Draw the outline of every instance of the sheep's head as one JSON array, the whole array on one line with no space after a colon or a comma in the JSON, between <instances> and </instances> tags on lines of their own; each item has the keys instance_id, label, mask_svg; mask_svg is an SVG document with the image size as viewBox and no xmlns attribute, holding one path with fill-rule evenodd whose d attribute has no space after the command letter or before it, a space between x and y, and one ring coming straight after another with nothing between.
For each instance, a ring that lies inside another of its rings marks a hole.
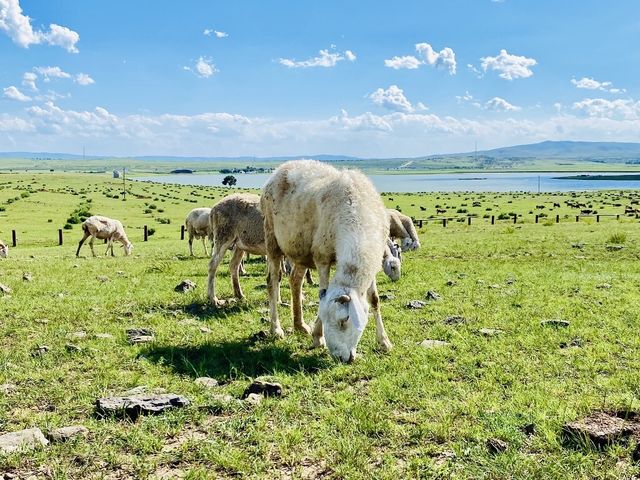
<instances>
[{"instance_id":1,"label":"sheep's head","mask_svg":"<svg viewBox=\"0 0 640 480\"><path fill-rule=\"evenodd\" d=\"M123 245L125 255L130 255L133 249L133 244L130 242L127 243Z\"/></svg>"},{"instance_id":2,"label":"sheep's head","mask_svg":"<svg viewBox=\"0 0 640 480\"><path fill-rule=\"evenodd\" d=\"M355 358L357 345L367 324L369 304L353 289L336 286L330 286L326 291L321 291L321 295L318 314L323 326L326 345L331 355L343 362L352 362Z\"/></svg>"},{"instance_id":3,"label":"sheep's head","mask_svg":"<svg viewBox=\"0 0 640 480\"><path fill-rule=\"evenodd\" d=\"M8 256L8 246L5 244L1 242L0 243L0 258L7 258Z\"/></svg>"},{"instance_id":4,"label":"sheep's head","mask_svg":"<svg viewBox=\"0 0 640 480\"><path fill-rule=\"evenodd\" d=\"M384 272L392 281L396 281L400 279L401 273L401 264L400 259L393 256L387 256L383 261L383 268Z\"/></svg>"},{"instance_id":5,"label":"sheep's head","mask_svg":"<svg viewBox=\"0 0 640 480\"><path fill-rule=\"evenodd\" d=\"M402 250L405 251L414 250L420 248L420 244L419 240L413 240L409 237L407 237L403 239L402 244Z\"/></svg>"}]
</instances>

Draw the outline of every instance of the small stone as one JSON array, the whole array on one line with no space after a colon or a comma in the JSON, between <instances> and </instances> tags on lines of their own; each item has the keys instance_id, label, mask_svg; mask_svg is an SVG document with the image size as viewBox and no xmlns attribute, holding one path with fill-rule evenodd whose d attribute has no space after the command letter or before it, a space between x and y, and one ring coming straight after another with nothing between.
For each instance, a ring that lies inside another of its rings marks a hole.
<instances>
[{"instance_id":1,"label":"small stone","mask_svg":"<svg viewBox=\"0 0 640 480\"><path fill-rule=\"evenodd\" d=\"M126 273L123 271L117 271L116 274L120 276L124 275Z\"/></svg>"},{"instance_id":2,"label":"small stone","mask_svg":"<svg viewBox=\"0 0 640 480\"><path fill-rule=\"evenodd\" d=\"M48 432L47 437L50 441L55 442L63 442L78 437L83 437L87 436L89 432L88 428L82 425L76 425L70 426L57 428L52 430Z\"/></svg>"},{"instance_id":3,"label":"small stone","mask_svg":"<svg viewBox=\"0 0 640 480\"><path fill-rule=\"evenodd\" d=\"M427 292L425 298L428 300L433 301L437 301L441 300L442 297L436 292L431 290Z\"/></svg>"},{"instance_id":4,"label":"small stone","mask_svg":"<svg viewBox=\"0 0 640 480\"><path fill-rule=\"evenodd\" d=\"M264 397L261 395L257 393L249 393L244 400L245 402L254 406L258 404L262 401Z\"/></svg>"},{"instance_id":5,"label":"small stone","mask_svg":"<svg viewBox=\"0 0 640 480\"><path fill-rule=\"evenodd\" d=\"M63 299L65 295L63 294L65 293L60 292L62 293L58 293L57 296L58 298Z\"/></svg>"},{"instance_id":6,"label":"small stone","mask_svg":"<svg viewBox=\"0 0 640 480\"><path fill-rule=\"evenodd\" d=\"M0 292L8 295L12 293L12 289L9 287L5 285L0 283Z\"/></svg>"},{"instance_id":7,"label":"small stone","mask_svg":"<svg viewBox=\"0 0 640 480\"><path fill-rule=\"evenodd\" d=\"M514 278L509 278L505 280L505 282L507 285L511 285L515 283L516 281L516 279Z\"/></svg>"},{"instance_id":8,"label":"small stone","mask_svg":"<svg viewBox=\"0 0 640 480\"><path fill-rule=\"evenodd\" d=\"M41 446L45 446L49 443L39 428L32 428L4 434L0 436L0 453L6 454L21 450L31 450Z\"/></svg>"},{"instance_id":9,"label":"small stone","mask_svg":"<svg viewBox=\"0 0 640 480\"><path fill-rule=\"evenodd\" d=\"M218 386L219 384L217 380L213 378L207 377L200 377L195 379L195 383L206 388L213 388Z\"/></svg>"},{"instance_id":10,"label":"small stone","mask_svg":"<svg viewBox=\"0 0 640 480\"><path fill-rule=\"evenodd\" d=\"M98 339L111 339L115 338L114 336L108 333L97 333L93 336Z\"/></svg>"},{"instance_id":11,"label":"small stone","mask_svg":"<svg viewBox=\"0 0 640 480\"><path fill-rule=\"evenodd\" d=\"M454 280L448 280L445 284L445 285L450 287L452 286L456 286L457 284L458 283Z\"/></svg>"},{"instance_id":12,"label":"small stone","mask_svg":"<svg viewBox=\"0 0 640 480\"><path fill-rule=\"evenodd\" d=\"M448 325L454 325L467 323L467 319L465 317L457 315L453 315L455 316L450 316L445 318L442 322Z\"/></svg>"},{"instance_id":13,"label":"small stone","mask_svg":"<svg viewBox=\"0 0 640 480\"><path fill-rule=\"evenodd\" d=\"M136 344L152 342L155 340L154 332L151 329L135 328L133 329L127 329L126 332L128 339L131 344Z\"/></svg>"},{"instance_id":14,"label":"small stone","mask_svg":"<svg viewBox=\"0 0 640 480\"><path fill-rule=\"evenodd\" d=\"M185 293L194 290L196 287L196 283L188 279L184 279L181 283L177 285L174 289L177 292Z\"/></svg>"},{"instance_id":15,"label":"small stone","mask_svg":"<svg viewBox=\"0 0 640 480\"><path fill-rule=\"evenodd\" d=\"M46 345L42 345L37 347L32 351L32 356L41 356L48 352L50 349L50 347Z\"/></svg>"},{"instance_id":16,"label":"small stone","mask_svg":"<svg viewBox=\"0 0 640 480\"><path fill-rule=\"evenodd\" d=\"M102 275L100 275L96 277L96 278L99 282L104 283L108 282L110 280L108 276Z\"/></svg>"},{"instance_id":17,"label":"small stone","mask_svg":"<svg viewBox=\"0 0 640 480\"><path fill-rule=\"evenodd\" d=\"M65 345L65 347L66 351L70 353L75 353L80 352L82 351L81 347L78 346L74 344L69 343Z\"/></svg>"},{"instance_id":18,"label":"small stone","mask_svg":"<svg viewBox=\"0 0 640 480\"><path fill-rule=\"evenodd\" d=\"M452 345L448 342L439 340L437 340L426 339L419 343L421 347L429 349L448 346Z\"/></svg>"},{"instance_id":19,"label":"small stone","mask_svg":"<svg viewBox=\"0 0 640 480\"><path fill-rule=\"evenodd\" d=\"M258 394L269 397L274 396L282 396L282 386L278 383L267 382L260 380L254 380L245 390L242 396L243 400L247 398L249 394L253 393Z\"/></svg>"},{"instance_id":20,"label":"small stone","mask_svg":"<svg viewBox=\"0 0 640 480\"><path fill-rule=\"evenodd\" d=\"M524 425L520 427L520 429L525 435L530 436L535 434L535 426L533 423L529 423Z\"/></svg>"},{"instance_id":21,"label":"small stone","mask_svg":"<svg viewBox=\"0 0 640 480\"><path fill-rule=\"evenodd\" d=\"M17 390L18 387L14 384L8 383L4 383L6 384L0 384L0 393L7 395Z\"/></svg>"},{"instance_id":22,"label":"small stone","mask_svg":"<svg viewBox=\"0 0 640 480\"><path fill-rule=\"evenodd\" d=\"M503 453L508 449L508 445L505 441L495 438L487 439L486 446L490 454L494 455L498 454Z\"/></svg>"},{"instance_id":23,"label":"small stone","mask_svg":"<svg viewBox=\"0 0 640 480\"><path fill-rule=\"evenodd\" d=\"M279 305L283 307L290 307L290 303L286 302L280 302L280 304Z\"/></svg>"},{"instance_id":24,"label":"small stone","mask_svg":"<svg viewBox=\"0 0 640 480\"><path fill-rule=\"evenodd\" d=\"M602 289L611 289L612 286L608 283L603 283L595 286L597 287L595 288Z\"/></svg>"},{"instance_id":25,"label":"small stone","mask_svg":"<svg viewBox=\"0 0 640 480\"><path fill-rule=\"evenodd\" d=\"M503 330L490 328L483 328L478 331L483 335L486 336L497 336L503 333Z\"/></svg>"},{"instance_id":26,"label":"small stone","mask_svg":"<svg viewBox=\"0 0 640 480\"><path fill-rule=\"evenodd\" d=\"M572 248L581 249L585 248L584 247L584 243L580 242L576 242L578 243L572 243Z\"/></svg>"},{"instance_id":27,"label":"small stone","mask_svg":"<svg viewBox=\"0 0 640 480\"><path fill-rule=\"evenodd\" d=\"M379 299L382 300L392 300L396 298L394 294L390 293L384 293L379 295Z\"/></svg>"},{"instance_id":28,"label":"small stone","mask_svg":"<svg viewBox=\"0 0 640 480\"><path fill-rule=\"evenodd\" d=\"M421 309L425 307L426 303L422 301L418 300L412 300L406 304L406 308L413 309Z\"/></svg>"},{"instance_id":29,"label":"small stone","mask_svg":"<svg viewBox=\"0 0 640 480\"><path fill-rule=\"evenodd\" d=\"M31 273L30 272L27 272L23 273L23 281L30 282L33 280L33 277Z\"/></svg>"},{"instance_id":30,"label":"small stone","mask_svg":"<svg viewBox=\"0 0 640 480\"><path fill-rule=\"evenodd\" d=\"M606 250L611 251L619 251L623 249L625 247L622 245L606 245Z\"/></svg>"},{"instance_id":31,"label":"small stone","mask_svg":"<svg viewBox=\"0 0 640 480\"><path fill-rule=\"evenodd\" d=\"M570 322L565 320L555 319L550 319L548 320L544 320L539 323L543 326L549 326L559 328L565 328L569 326Z\"/></svg>"},{"instance_id":32,"label":"small stone","mask_svg":"<svg viewBox=\"0 0 640 480\"><path fill-rule=\"evenodd\" d=\"M568 423L563 426L562 433L563 439L568 443L581 446L585 446L585 442L598 449L600 449L621 441L625 440L634 433L634 428L627 420L601 412L597 412L583 419Z\"/></svg>"},{"instance_id":33,"label":"small stone","mask_svg":"<svg viewBox=\"0 0 640 480\"><path fill-rule=\"evenodd\" d=\"M576 338L568 342L561 342L559 345L560 348L563 349L570 347L582 347L583 343L581 339L580 338Z\"/></svg>"},{"instance_id":34,"label":"small stone","mask_svg":"<svg viewBox=\"0 0 640 480\"><path fill-rule=\"evenodd\" d=\"M205 326L201 326L199 329L201 333L205 333L206 334L211 333L214 331L209 328Z\"/></svg>"},{"instance_id":35,"label":"small stone","mask_svg":"<svg viewBox=\"0 0 640 480\"><path fill-rule=\"evenodd\" d=\"M108 415L123 416L134 419L143 414L159 414L169 409L183 407L189 405L190 401L184 397L171 393L158 395L133 395L122 397L115 397L101 398L96 401L96 410L99 415L108 416Z\"/></svg>"},{"instance_id":36,"label":"small stone","mask_svg":"<svg viewBox=\"0 0 640 480\"><path fill-rule=\"evenodd\" d=\"M87 335L88 334L84 331L76 331L78 332L73 332L70 336L75 339L82 339L86 337Z\"/></svg>"}]
</instances>

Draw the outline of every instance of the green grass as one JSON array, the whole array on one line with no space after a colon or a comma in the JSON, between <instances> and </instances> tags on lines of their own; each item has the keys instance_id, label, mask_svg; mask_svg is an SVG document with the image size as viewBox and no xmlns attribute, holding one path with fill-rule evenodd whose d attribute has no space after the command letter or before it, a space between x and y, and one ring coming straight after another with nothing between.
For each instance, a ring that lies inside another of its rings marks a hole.
<instances>
[{"instance_id":1,"label":"green grass","mask_svg":"<svg viewBox=\"0 0 640 480\"><path fill-rule=\"evenodd\" d=\"M311 339L290 333L283 341L249 339L257 331L268 330L263 262L253 257L247 264L248 276L240 279L248 300L218 310L206 302L207 261L198 243L193 247L199 258L189 258L186 242L179 239L180 225L190 208L213 205L229 189L133 183L126 201L118 197L121 183L104 175L0 174L0 238L8 242L15 228L19 244L0 265L0 282L13 288L11 296L0 297L0 383L14 383L19 390L0 397L0 433L36 426L46 431L54 427L82 423L92 431L88 438L0 458L0 472L60 478L151 478L180 471L192 478L308 478L625 479L640 475L640 468L629 459L634 442L601 452L563 447L559 435L562 425L599 409L640 408L640 301L640 228L635 217L574 219L577 211L564 204L565 199L590 204L601 213L617 214L639 197L638 192L604 192L572 194L384 194L386 205L427 220L438 204L454 217L461 207L476 215L471 226L453 220L444 229L436 219L419 230L422 249L404 254L403 278L395 284L379 274L379 291L396 295L381 305L386 327L395 349L388 355L377 351L373 324L369 325L360 344L358 361L351 365L337 364L324 351L311 349ZM86 207L92 213L121 218L135 247L133 257L92 258L86 245L79 260L74 253L81 235L77 223L64 232L64 246L57 246L57 229ZM97 397L121 393L139 385L185 395L193 404L185 409L132 422L96 418L93 405ZM282 382L285 395L251 408L238 404L222 406L212 396L226 393L238 398L250 380L260 375ZM129 346L124 331L131 327L148 327L157 332L155 344ZM444 297L421 310L406 310L407 301L423 298L428 289ZM508 452L492 457L484 442L493 436L509 442ZM232 291L225 263L218 276L218 297L230 298ZM317 289L305 285L307 321L315 318ZM212 391L200 387L192 380L205 374L225 383ZM452 346L428 351L416 345L425 338L449 341ZM179 295L172 288L187 277L198 283L195 292ZM491 225L485 214L519 213L517 225L506 219ZM539 321L558 318L572 322L566 330L543 327ZM613 235L625 238L622 250L606 249ZM484 327L504 330L501 335L487 338L478 332ZM466 323L447 325L442 320L455 314L467 318ZM144 224L156 230L147 243L141 241ZM39 357L32 356L33 348L45 344L51 351ZM533 422L536 434L526 437L520 427ZM289 313L282 307L283 327L292 327ZM535 225L534 215L542 211L549 215ZM67 352L67 343L79 345L81 352ZM579 338L581 347L560 348ZM97 333L110 333L114 339L96 339ZM32 273L33 282L22 281L24 272Z\"/></svg>"}]
</instances>

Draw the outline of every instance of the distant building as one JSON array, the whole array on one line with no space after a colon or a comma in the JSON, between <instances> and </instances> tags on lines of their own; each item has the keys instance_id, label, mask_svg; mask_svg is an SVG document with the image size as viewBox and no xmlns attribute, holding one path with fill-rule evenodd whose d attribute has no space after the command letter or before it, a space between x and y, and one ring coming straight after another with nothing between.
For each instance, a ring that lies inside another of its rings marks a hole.
<instances>
[{"instance_id":1,"label":"distant building","mask_svg":"<svg viewBox=\"0 0 640 480\"><path fill-rule=\"evenodd\" d=\"M120 172L119 170L114 170L113 173L113 178L120 178L121 173Z\"/></svg>"}]
</instances>

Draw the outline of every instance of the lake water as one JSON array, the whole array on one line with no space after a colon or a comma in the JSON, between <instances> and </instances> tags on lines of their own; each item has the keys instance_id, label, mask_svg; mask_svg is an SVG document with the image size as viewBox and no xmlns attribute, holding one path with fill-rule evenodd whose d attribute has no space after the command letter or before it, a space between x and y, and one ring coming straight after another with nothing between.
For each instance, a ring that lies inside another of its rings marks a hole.
<instances>
[{"instance_id":1,"label":"lake water","mask_svg":"<svg viewBox=\"0 0 640 480\"><path fill-rule=\"evenodd\" d=\"M513 191L544 192L612 189L640 189L640 174L637 181L629 180L583 180L555 178L582 174L562 172L548 173L467 173L415 175L368 175L380 192L442 192L463 191L486 192L508 192ZM174 174L143 177L135 177L135 180L188 185L222 186L223 174ZM236 187L249 188L261 188L269 177L269 174L234 174L237 180ZM597 175L607 176L606 172Z\"/></svg>"}]
</instances>

